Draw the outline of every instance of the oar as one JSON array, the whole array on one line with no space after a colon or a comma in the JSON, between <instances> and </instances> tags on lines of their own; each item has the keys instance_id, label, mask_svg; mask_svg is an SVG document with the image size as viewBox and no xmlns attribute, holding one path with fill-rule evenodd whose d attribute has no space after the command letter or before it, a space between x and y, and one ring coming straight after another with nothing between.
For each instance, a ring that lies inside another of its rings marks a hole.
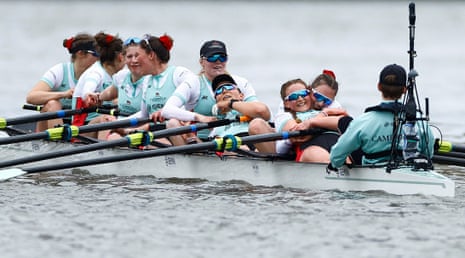
<instances>
[{"instance_id":1,"label":"oar","mask_svg":"<svg viewBox=\"0 0 465 258\"><path fill-rule=\"evenodd\" d=\"M94 112L102 114L107 114L115 116L130 116L131 114L119 111L117 105L107 105L105 104L99 107L95 107L87 108L91 111L85 112L79 112L82 113L89 113ZM41 111L43 107L42 105L23 104L23 109L37 111ZM64 118L62 117L54 117L50 119L59 118ZM81 109L85 111L85 108ZM67 115L70 116L75 114L70 114L72 115ZM41 119L44 120L49 120L47 119ZM67 110L62 110L65 111ZM54 112L49 112L52 113ZM75 113L78 114L80 113ZM66 117L68 116L63 116ZM37 121L39 120L34 120Z\"/></svg>"},{"instance_id":2,"label":"oar","mask_svg":"<svg viewBox=\"0 0 465 258\"><path fill-rule=\"evenodd\" d=\"M58 118L63 118L78 114L85 113L94 112L98 109L95 106L90 108L74 109L56 111L54 112L47 112L38 114L30 115L23 116L14 118L0 118L0 129L6 128L7 126L20 124L39 121L44 120L48 120Z\"/></svg>"},{"instance_id":3,"label":"oar","mask_svg":"<svg viewBox=\"0 0 465 258\"><path fill-rule=\"evenodd\" d=\"M126 116L129 114L122 113L115 109L109 109L97 107L89 107L91 108L72 109L55 111L53 112L48 112L37 114L29 115L13 118L0 118L0 129L4 129L8 126L40 121L54 119L59 118L63 118L78 114L88 113L95 112L103 114L108 114L116 116L121 115Z\"/></svg>"},{"instance_id":4,"label":"oar","mask_svg":"<svg viewBox=\"0 0 465 258\"><path fill-rule=\"evenodd\" d=\"M455 144L452 143L447 141L437 141L436 144L438 145L438 149L437 152L439 153L458 152L464 152L465 154L465 145Z\"/></svg>"},{"instance_id":5,"label":"oar","mask_svg":"<svg viewBox=\"0 0 465 258\"><path fill-rule=\"evenodd\" d=\"M90 159L58 164L53 164L28 168L11 168L0 171L0 181L29 173L34 173L64 169L94 165L131 160L160 156L164 155L186 153L191 153L200 151L215 150L219 151L226 150L234 150L243 145L289 138L307 135L312 135L321 133L321 129L308 129L308 130L274 133L265 134L241 137L232 137L216 139L210 142L199 143L190 145L177 146L165 148L141 151L142 152L130 152L120 155L107 156L94 159Z\"/></svg>"},{"instance_id":6,"label":"oar","mask_svg":"<svg viewBox=\"0 0 465 258\"><path fill-rule=\"evenodd\" d=\"M131 127L150 122L151 120L148 118L139 119L133 118L110 122L94 124L81 126L80 127L74 126L66 126L48 129L42 132L21 135L17 135L13 136L0 138L0 145L27 141L44 139L51 140L69 140L73 137L77 136L81 133L95 132L96 131L111 129L127 127Z\"/></svg>"},{"instance_id":7,"label":"oar","mask_svg":"<svg viewBox=\"0 0 465 258\"><path fill-rule=\"evenodd\" d=\"M239 117L235 119L227 119L215 121L207 123L198 123L190 125L151 132L139 132L128 135L120 139L95 143L62 150L54 152L49 152L31 156L0 162L0 168L33 162L52 158L56 158L103 149L107 148L127 146L135 146L146 145L153 141L154 139L163 138L170 136L194 132L205 129L227 125L233 122L247 121L249 118Z\"/></svg>"},{"instance_id":8,"label":"oar","mask_svg":"<svg viewBox=\"0 0 465 258\"><path fill-rule=\"evenodd\" d=\"M456 152L452 151L454 152L445 152L447 153L436 152L435 151L434 156L444 156L460 158L465 159L465 153L463 152Z\"/></svg>"},{"instance_id":9,"label":"oar","mask_svg":"<svg viewBox=\"0 0 465 258\"><path fill-rule=\"evenodd\" d=\"M465 159L456 157L448 156L434 155L432 159L434 163L441 164L452 165L461 166L465 167Z\"/></svg>"}]
</instances>

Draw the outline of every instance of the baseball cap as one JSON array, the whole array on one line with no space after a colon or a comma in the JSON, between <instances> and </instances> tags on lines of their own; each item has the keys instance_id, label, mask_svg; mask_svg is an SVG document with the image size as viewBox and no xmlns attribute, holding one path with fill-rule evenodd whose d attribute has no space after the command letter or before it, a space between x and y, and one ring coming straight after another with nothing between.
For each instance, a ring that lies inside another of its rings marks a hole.
<instances>
[{"instance_id":1,"label":"baseball cap","mask_svg":"<svg viewBox=\"0 0 465 258\"><path fill-rule=\"evenodd\" d=\"M209 57L215 54L222 54L227 56L227 53L225 44L223 42L216 40L212 40L205 42L202 46L200 50L200 56L203 57Z\"/></svg>"},{"instance_id":2,"label":"baseball cap","mask_svg":"<svg viewBox=\"0 0 465 258\"><path fill-rule=\"evenodd\" d=\"M212 81L212 88L214 92L220 85L220 84L229 83L236 85L237 85L233 78L230 75L226 74L219 74L221 75L217 75Z\"/></svg>"},{"instance_id":3,"label":"baseball cap","mask_svg":"<svg viewBox=\"0 0 465 258\"><path fill-rule=\"evenodd\" d=\"M406 86L406 82L407 78L405 69L401 66L396 64L390 64L383 68L383 69L380 74L379 82L380 84L396 86Z\"/></svg>"}]
</instances>

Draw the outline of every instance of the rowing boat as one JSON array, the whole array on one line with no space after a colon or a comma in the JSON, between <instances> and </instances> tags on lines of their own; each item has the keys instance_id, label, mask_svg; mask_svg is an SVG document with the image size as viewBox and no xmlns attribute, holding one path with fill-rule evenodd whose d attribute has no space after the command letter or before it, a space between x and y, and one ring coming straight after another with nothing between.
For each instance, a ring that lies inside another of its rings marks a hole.
<instances>
[{"instance_id":1,"label":"rowing boat","mask_svg":"<svg viewBox=\"0 0 465 258\"><path fill-rule=\"evenodd\" d=\"M415 170L411 167L401 166L388 173L385 167L379 167L359 166L343 171L327 173L326 164L316 163L298 163L286 160L253 157L236 154L226 154L220 157L213 152L202 152L200 153L178 153L147 157L100 164L85 165L78 167L97 175L138 176L150 175L159 178L196 178L214 181L224 181L237 180L244 181L253 185L274 186L314 190L369 191L383 191L387 193L399 195L410 194L419 194L441 196L455 196L455 183L450 179L433 170ZM50 152L77 147L74 143L40 140L35 140L0 146L0 154L4 160ZM125 148L111 148L50 160L46 160L35 163L41 165L61 163L79 162L90 158L96 161L111 157L126 157L148 151ZM0 175L15 171L19 168L11 168L0 171ZM27 171L32 165L20 167Z\"/></svg>"}]
</instances>

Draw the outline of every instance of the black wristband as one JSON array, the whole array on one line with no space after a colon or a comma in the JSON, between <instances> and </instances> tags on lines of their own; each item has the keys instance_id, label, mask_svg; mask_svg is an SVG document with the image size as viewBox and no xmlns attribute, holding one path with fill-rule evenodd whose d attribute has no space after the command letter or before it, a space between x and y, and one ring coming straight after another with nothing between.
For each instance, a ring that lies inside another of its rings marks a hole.
<instances>
[{"instance_id":1,"label":"black wristband","mask_svg":"<svg viewBox=\"0 0 465 258\"><path fill-rule=\"evenodd\" d=\"M238 102L240 100L232 99L231 99L229 104L229 108L232 109L233 109L233 104L234 102Z\"/></svg>"}]
</instances>

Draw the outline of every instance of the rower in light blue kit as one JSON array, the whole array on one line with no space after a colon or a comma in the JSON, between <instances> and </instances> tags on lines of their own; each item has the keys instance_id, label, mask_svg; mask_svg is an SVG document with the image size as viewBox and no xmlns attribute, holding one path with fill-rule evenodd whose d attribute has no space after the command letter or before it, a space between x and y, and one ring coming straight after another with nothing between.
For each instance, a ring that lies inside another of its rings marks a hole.
<instances>
[{"instance_id":1,"label":"rower in light blue kit","mask_svg":"<svg viewBox=\"0 0 465 258\"><path fill-rule=\"evenodd\" d=\"M113 75L113 84L105 89L103 92L98 92L88 93L89 97L94 99L94 102L100 104L104 101L113 101L118 103L118 111L127 115L132 115L140 110L144 80L144 76L150 73L149 65L150 61L148 56L149 52L146 45L141 44L142 41L138 38L131 37L124 42L123 49L123 54L125 58L126 67Z\"/></svg>"},{"instance_id":2,"label":"rower in light blue kit","mask_svg":"<svg viewBox=\"0 0 465 258\"><path fill-rule=\"evenodd\" d=\"M402 66L395 64L385 66L380 74L377 88L382 93L382 101L379 105L372 107L366 109L364 114L350 121L345 121L348 125L346 129L342 129L343 133L331 150L330 155L330 163L327 169L334 170L343 166L348 156L354 151L360 148L363 153L362 164L385 164L391 159L391 144L393 140L394 124L394 114L398 114L402 107L398 100L406 91L406 84L407 78L405 70ZM417 121L415 126L420 135L427 135L427 137L420 137L418 144L418 153L426 157L431 158L433 154L434 138L432 133L426 121ZM402 150L402 142L397 148L398 150Z\"/></svg>"},{"instance_id":3,"label":"rower in light blue kit","mask_svg":"<svg viewBox=\"0 0 465 258\"><path fill-rule=\"evenodd\" d=\"M227 73L226 66L229 57L224 43L218 40L211 40L204 43L200 50L200 58L199 62L202 68L201 72L197 75L190 76L181 84L167 101L165 106L162 111L163 116L168 120L167 127L172 128L178 127L190 122L210 122L217 119L212 113L212 108L216 102L211 86L212 79L218 75ZM255 91L250 83L245 78L235 75L230 75L237 84L236 85L244 95L244 101L253 101L257 100ZM183 145L195 137L183 136L174 136L170 138L174 145ZM197 133L198 138L194 140L207 140L210 132L207 130L202 130Z\"/></svg>"},{"instance_id":4,"label":"rower in light blue kit","mask_svg":"<svg viewBox=\"0 0 465 258\"><path fill-rule=\"evenodd\" d=\"M270 119L270 111L266 104L259 101L244 101L244 95L238 87L234 79L229 74L222 74L215 77L212 82L212 89L215 95L216 103L213 107L213 113L215 113L219 119L234 119L240 116L246 116L250 119L259 118L266 120ZM210 135L213 137L222 137L231 135L238 136L244 136L248 135L248 129L249 123L244 121L242 122L234 122L228 125L215 128ZM248 148L254 149L253 145Z\"/></svg>"},{"instance_id":5,"label":"rower in light blue kit","mask_svg":"<svg viewBox=\"0 0 465 258\"><path fill-rule=\"evenodd\" d=\"M48 70L30 91L25 99L27 103L35 105L43 105L41 112L49 112L58 111L64 109L71 109L71 101L75 86L83 72L98 60L99 55L96 49L97 43L93 35L85 33L80 33L72 37L63 40L63 45L71 55L71 61L57 64ZM36 127L36 131L43 131L49 128L53 128L57 125L63 125L63 119L53 119L44 121L38 121Z\"/></svg>"},{"instance_id":6,"label":"rower in light blue kit","mask_svg":"<svg viewBox=\"0 0 465 258\"><path fill-rule=\"evenodd\" d=\"M91 93L101 92L108 87L113 84L112 76L123 68L125 64L124 57L122 53L123 49L123 41L118 37L102 32L100 32L95 36L99 47L100 60L96 62L86 70L77 83L73 96L73 108L83 108L97 105L96 100L91 97ZM107 115L100 115L97 113L91 113L87 114L78 114L73 116L72 125L79 126L89 123L91 124L105 122L114 120L114 117ZM102 131L96 133L90 133L86 136L102 139L105 139L108 132Z\"/></svg>"},{"instance_id":7,"label":"rower in light blue kit","mask_svg":"<svg viewBox=\"0 0 465 258\"><path fill-rule=\"evenodd\" d=\"M127 60L127 64L132 74L136 73L140 76L142 93L141 91L139 111L130 116L133 118L149 118L155 123L163 123L164 119L161 115L161 110L168 99L182 82L189 76L195 75L190 70L182 66L177 66L169 64L171 55L170 52L173 46L173 40L170 35L165 34L159 37L146 34L143 38L134 37L128 38L123 45L128 46ZM122 128L115 130L109 137L112 139L118 138L136 130L150 130L150 124L147 123L136 128ZM118 95L119 107L126 104L120 101L128 101L127 91L121 92L121 89ZM130 80L126 74L126 82ZM121 83L116 81L116 86ZM167 140L163 143L169 144ZM121 100L120 96L124 97ZM141 77L143 75L147 76Z\"/></svg>"}]
</instances>

